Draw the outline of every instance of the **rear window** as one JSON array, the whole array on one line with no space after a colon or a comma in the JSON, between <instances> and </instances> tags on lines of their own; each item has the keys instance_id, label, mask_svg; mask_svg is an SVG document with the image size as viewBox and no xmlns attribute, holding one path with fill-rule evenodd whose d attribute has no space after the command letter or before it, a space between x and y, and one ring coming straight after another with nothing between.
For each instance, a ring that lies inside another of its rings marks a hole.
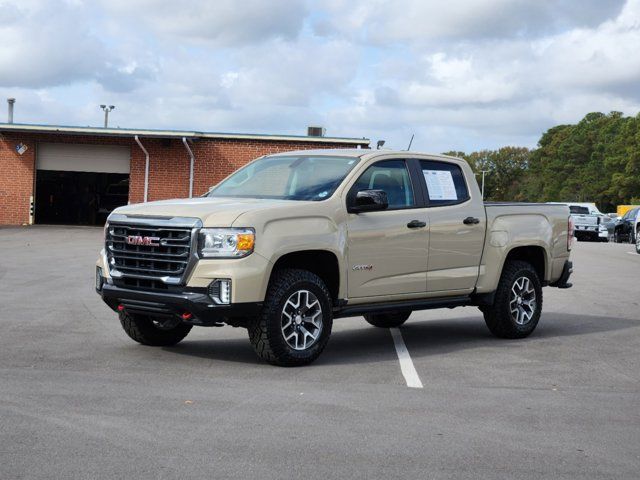
<instances>
[{"instance_id":1,"label":"rear window","mask_svg":"<svg viewBox=\"0 0 640 480\"><path fill-rule=\"evenodd\" d=\"M571 215L572 214L589 214L589 210L587 207L579 206L571 206L569 207Z\"/></svg>"},{"instance_id":2,"label":"rear window","mask_svg":"<svg viewBox=\"0 0 640 480\"><path fill-rule=\"evenodd\" d=\"M420 160L421 169L426 183L428 193L429 205L434 206L454 205L465 201L469 199L469 194L462 170L459 166L451 163L427 160Z\"/></svg>"}]
</instances>

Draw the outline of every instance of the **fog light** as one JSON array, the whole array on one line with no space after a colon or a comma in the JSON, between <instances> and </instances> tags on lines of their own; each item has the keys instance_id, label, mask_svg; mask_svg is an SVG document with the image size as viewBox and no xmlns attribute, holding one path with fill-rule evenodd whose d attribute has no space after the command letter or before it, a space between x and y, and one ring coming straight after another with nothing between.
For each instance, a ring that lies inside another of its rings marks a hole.
<instances>
[{"instance_id":1,"label":"fog light","mask_svg":"<svg viewBox=\"0 0 640 480\"><path fill-rule=\"evenodd\" d=\"M231 298L231 279L216 279L210 284L209 289L209 295L216 304L222 304L226 305L230 304Z\"/></svg>"},{"instance_id":2,"label":"fog light","mask_svg":"<svg viewBox=\"0 0 640 480\"><path fill-rule=\"evenodd\" d=\"M101 267L96 267L95 287L97 291L101 291L104 281L103 275L103 271Z\"/></svg>"}]
</instances>

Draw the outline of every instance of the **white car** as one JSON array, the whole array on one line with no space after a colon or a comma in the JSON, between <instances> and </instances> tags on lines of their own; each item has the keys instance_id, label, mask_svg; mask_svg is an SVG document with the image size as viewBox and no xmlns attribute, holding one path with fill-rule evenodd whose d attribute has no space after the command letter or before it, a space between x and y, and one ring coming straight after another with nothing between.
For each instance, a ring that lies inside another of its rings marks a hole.
<instances>
[{"instance_id":1,"label":"white car","mask_svg":"<svg viewBox=\"0 0 640 480\"><path fill-rule=\"evenodd\" d=\"M601 220L604 216L593 203L574 203L546 202L552 204L561 204L569 206L570 214L574 224L574 234L576 239L580 241L585 240L604 242L608 242L610 235L606 224Z\"/></svg>"}]
</instances>

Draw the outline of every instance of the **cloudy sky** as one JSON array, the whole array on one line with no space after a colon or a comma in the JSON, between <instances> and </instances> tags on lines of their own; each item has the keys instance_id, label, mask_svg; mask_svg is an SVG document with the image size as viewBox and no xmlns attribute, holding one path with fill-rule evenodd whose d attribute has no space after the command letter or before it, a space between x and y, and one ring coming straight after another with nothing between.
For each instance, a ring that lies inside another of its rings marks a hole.
<instances>
[{"instance_id":1,"label":"cloudy sky","mask_svg":"<svg viewBox=\"0 0 640 480\"><path fill-rule=\"evenodd\" d=\"M471 150L509 145L535 146L541 132L558 123L575 122L589 112L619 110L635 116L640 109L640 0L297 0L219 0L213 1L173 0L0 0L0 96L17 98L15 122L101 126L100 103L116 104L111 126L233 132L304 134L306 125L325 125L328 135L385 139L391 148L405 148L413 132L415 149L430 151Z\"/></svg>"}]
</instances>

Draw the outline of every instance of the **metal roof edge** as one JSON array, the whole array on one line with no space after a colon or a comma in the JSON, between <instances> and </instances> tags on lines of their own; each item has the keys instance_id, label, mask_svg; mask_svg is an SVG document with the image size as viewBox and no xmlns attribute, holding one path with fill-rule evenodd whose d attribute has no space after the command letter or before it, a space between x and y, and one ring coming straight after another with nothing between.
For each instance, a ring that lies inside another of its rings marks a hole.
<instances>
[{"instance_id":1,"label":"metal roof edge","mask_svg":"<svg viewBox=\"0 0 640 480\"><path fill-rule=\"evenodd\" d=\"M189 138L247 140L278 141L291 141L317 143L342 143L360 145L370 145L370 140L366 138L324 137L315 137L290 135L252 134L213 132L206 132L171 130L115 128L67 126L7 123L0 123L0 131L7 131L41 133L107 136L135 136L151 138L180 138L185 137Z\"/></svg>"}]
</instances>

